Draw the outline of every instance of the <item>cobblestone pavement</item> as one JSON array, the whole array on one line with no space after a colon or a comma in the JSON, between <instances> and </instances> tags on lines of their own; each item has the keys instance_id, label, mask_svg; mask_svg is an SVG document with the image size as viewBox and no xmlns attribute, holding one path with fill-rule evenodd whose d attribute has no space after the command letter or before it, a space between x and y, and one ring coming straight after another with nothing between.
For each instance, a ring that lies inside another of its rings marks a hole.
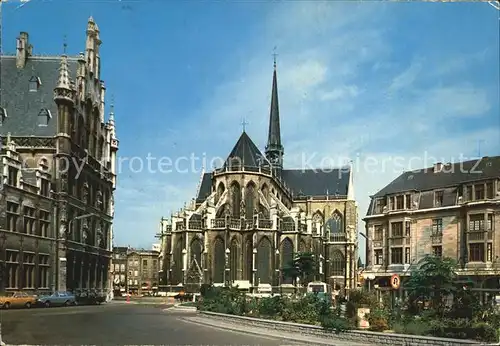
<instances>
[{"instance_id":1,"label":"cobblestone pavement","mask_svg":"<svg viewBox=\"0 0 500 346\"><path fill-rule=\"evenodd\" d=\"M198 324L183 319L187 317L197 317L195 312L186 312L164 311L165 305L156 306L136 304L109 303L97 306L82 306L62 308L44 308L0 311L0 319L2 326L2 339L8 345L267 345L271 346L286 345L303 345L302 342L295 343L278 337L268 336L261 336L226 330Z\"/></svg>"}]
</instances>

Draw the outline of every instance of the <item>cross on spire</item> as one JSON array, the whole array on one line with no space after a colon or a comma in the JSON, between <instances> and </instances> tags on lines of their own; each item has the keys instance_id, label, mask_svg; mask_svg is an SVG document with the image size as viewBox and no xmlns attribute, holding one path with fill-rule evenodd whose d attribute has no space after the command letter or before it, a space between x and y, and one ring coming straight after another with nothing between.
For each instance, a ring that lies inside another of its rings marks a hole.
<instances>
[{"instance_id":1,"label":"cross on spire","mask_svg":"<svg viewBox=\"0 0 500 346\"><path fill-rule=\"evenodd\" d=\"M67 48L67 37L68 36L64 35L63 42L63 53L66 54Z\"/></svg>"},{"instance_id":2,"label":"cross on spire","mask_svg":"<svg viewBox=\"0 0 500 346\"><path fill-rule=\"evenodd\" d=\"M276 68L277 61L276 57L277 59L278 54L276 53L277 47L276 45L273 50L273 56L274 68Z\"/></svg>"},{"instance_id":3,"label":"cross on spire","mask_svg":"<svg viewBox=\"0 0 500 346\"><path fill-rule=\"evenodd\" d=\"M245 132L246 126L246 125L250 124L246 121L246 118L243 118L241 125L242 125L243 132Z\"/></svg>"}]
</instances>

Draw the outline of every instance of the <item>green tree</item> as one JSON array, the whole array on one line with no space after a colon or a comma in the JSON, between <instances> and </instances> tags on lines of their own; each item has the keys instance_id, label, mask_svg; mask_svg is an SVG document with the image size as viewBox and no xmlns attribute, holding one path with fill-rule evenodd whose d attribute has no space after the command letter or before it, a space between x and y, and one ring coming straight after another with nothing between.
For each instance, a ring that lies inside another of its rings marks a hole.
<instances>
[{"instance_id":1,"label":"green tree","mask_svg":"<svg viewBox=\"0 0 500 346\"><path fill-rule=\"evenodd\" d=\"M307 252L299 252L294 254L293 259L282 268L283 276L286 278L291 278L295 281L298 277L300 279L300 283L304 286L307 286L308 283L314 280L315 275L317 266L315 257L313 253Z\"/></svg>"},{"instance_id":2,"label":"green tree","mask_svg":"<svg viewBox=\"0 0 500 346\"><path fill-rule=\"evenodd\" d=\"M409 305L412 310L418 310L418 302L430 302L433 309L440 314L444 313L445 303L445 299L456 292L456 262L450 258L442 258L434 256L427 256L421 260L417 269L412 274L405 286L409 294Z\"/></svg>"}]
</instances>

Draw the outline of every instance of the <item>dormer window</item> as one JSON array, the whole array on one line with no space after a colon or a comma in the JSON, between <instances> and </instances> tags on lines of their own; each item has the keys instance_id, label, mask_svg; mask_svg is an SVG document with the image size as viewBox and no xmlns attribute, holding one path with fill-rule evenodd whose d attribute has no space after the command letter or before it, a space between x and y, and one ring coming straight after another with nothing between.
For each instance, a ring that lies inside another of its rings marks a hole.
<instances>
[{"instance_id":1,"label":"dormer window","mask_svg":"<svg viewBox=\"0 0 500 346\"><path fill-rule=\"evenodd\" d=\"M36 76L32 76L29 81L29 91L32 92L37 92L39 87L41 86L41 82L40 78Z\"/></svg>"},{"instance_id":2,"label":"dormer window","mask_svg":"<svg viewBox=\"0 0 500 346\"><path fill-rule=\"evenodd\" d=\"M48 126L49 122L52 117L50 110L49 110L45 108L41 110L38 115L38 126L42 127L47 126Z\"/></svg>"},{"instance_id":3,"label":"dormer window","mask_svg":"<svg viewBox=\"0 0 500 346\"><path fill-rule=\"evenodd\" d=\"M1 107L0 108L0 126L2 126L5 121L7 117L7 112L5 108Z\"/></svg>"},{"instance_id":4,"label":"dormer window","mask_svg":"<svg viewBox=\"0 0 500 346\"><path fill-rule=\"evenodd\" d=\"M434 198L434 206L437 207L441 207L443 205L444 197L444 192L442 191L435 191Z\"/></svg>"}]
</instances>

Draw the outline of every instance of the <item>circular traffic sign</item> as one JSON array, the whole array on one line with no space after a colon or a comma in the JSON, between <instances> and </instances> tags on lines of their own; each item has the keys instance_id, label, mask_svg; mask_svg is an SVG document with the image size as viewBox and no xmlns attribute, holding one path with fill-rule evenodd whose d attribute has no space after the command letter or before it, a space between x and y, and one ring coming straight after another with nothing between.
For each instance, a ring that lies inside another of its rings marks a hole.
<instances>
[{"instance_id":1,"label":"circular traffic sign","mask_svg":"<svg viewBox=\"0 0 500 346\"><path fill-rule=\"evenodd\" d=\"M391 286L393 289L397 289L399 288L401 283L400 278L398 274L393 274L391 278Z\"/></svg>"}]
</instances>

